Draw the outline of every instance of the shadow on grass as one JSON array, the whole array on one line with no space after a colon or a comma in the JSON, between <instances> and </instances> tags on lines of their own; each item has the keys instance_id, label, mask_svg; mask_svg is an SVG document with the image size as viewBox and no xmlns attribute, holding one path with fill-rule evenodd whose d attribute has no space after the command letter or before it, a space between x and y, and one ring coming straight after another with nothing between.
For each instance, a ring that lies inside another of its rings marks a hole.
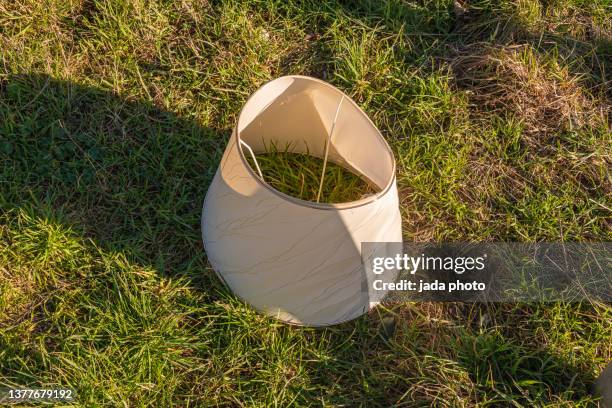
<instances>
[{"instance_id":1,"label":"shadow on grass","mask_svg":"<svg viewBox=\"0 0 612 408\"><path fill-rule=\"evenodd\" d=\"M552 322L543 322L535 318L545 310L554 308L555 304L510 304L506 305L458 304L450 308L462 324L459 336L451 340L450 347L457 351L457 362L468 372L480 395L485 396L502 405L509 405L516 402L531 406L546 402L551 403L580 400L591 401L591 387L595 379L590 361L571 360L553 351L553 345L544 342L546 326L551 330ZM587 305L573 304L564 306L569 309L586 312L590 309Z\"/></svg>"},{"instance_id":2,"label":"shadow on grass","mask_svg":"<svg viewBox=\"0 0 612 408\"><path fill-rule=\"evenodd\" d=\"M12 75L0 82L0 218L8 224L0 226L1 244L7 244L0 268L0 296L0 321L0 383L21 385L62 384L76 388L82 403L133 398L147 398L139 383L158 383L165 391L156 397L163 406L176 386L182 387L178 393L189 394L194 384L175 380L181 376L193 376L193 372L174 374L173 366L187 363L186 351L207 354L206 317L203 304L229 295L207 264L200 233L201 209L206 190L217 168L229 131L202 127L195 119L186 119L151 104L86 85L59 80L40 74ZM113 387L114 381L123 381L123 387Z\"/></svg>"},{"instance_id":3,"label":"shadow on grass","mask_svg":"<svg viewBox=\"0 0 612 408\"><path fill-rule=\"evenodd\" d=\"M136 262L154 266L160 273L170 275L181 274L193 261L205 266L199 228L202 203L208 186L218 165L229 131L202 127L195 119L189 120L151 104L88 86L54 79L44 75L15 75L0 83L0 113L4 127L0 144L4 174L9 177L2 190L2 206L31 208L35 214L54 217L109 250L122 252Z\"/></svg>"},{"instance_id":4,"label":"shadow on grass","mask_svg":"<svg viewBox=\"0 0 612 408\"><path fill-rule=\"evenodd\" d=\"M385 335L384 323L373 312L369 317L353 323L350 341L354 347L343 346L348 340L346 334L334 327L330 332L338 345L336 354L326 361L316 362L314 371L316 380L338 390L327 395L327 402L338 405L389 406L529 406L560 405L579 401L587 406L596 403L590 389L595 379L590 361L571 361L556 353L542 338L541 328L532 318L537 311L546 309L549 305L498 305L422 303L392 307L399 313L392 336ZM572 308L583 309L576 304Z\"/></svg>"}]
</instances>

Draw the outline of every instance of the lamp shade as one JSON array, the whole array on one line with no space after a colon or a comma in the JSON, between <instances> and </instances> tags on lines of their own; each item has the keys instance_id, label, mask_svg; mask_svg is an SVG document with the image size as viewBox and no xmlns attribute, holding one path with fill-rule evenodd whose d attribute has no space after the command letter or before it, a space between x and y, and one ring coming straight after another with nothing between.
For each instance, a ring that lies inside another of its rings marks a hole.
<instances>
[{"instance_id":1,"label":"lamp shade","mask_svg":"<svg viewBox=\"0 0 612 408\"><path fill-rule=\"evenodd\" d=\"M387 143L365 113L346 95L326 82L305 76L287 76L268 82L253 94L243 107L220 164L204 200L202 220L203 241L211 266L232 291L257 309L286 322L312 326L325 326L353 319L368 311L377 302L368 293L361 249L362 242L401 242L401 223L395 178L395 160ZM282 193L266 183L260 172L251 168L245 156L265 151L272 144L279 146L291 146L292 152L308 154L331 161L355 173L372 186L376 192L356 201L341 203L322 203L307 201Z\"/></svg>"}]
</instances>

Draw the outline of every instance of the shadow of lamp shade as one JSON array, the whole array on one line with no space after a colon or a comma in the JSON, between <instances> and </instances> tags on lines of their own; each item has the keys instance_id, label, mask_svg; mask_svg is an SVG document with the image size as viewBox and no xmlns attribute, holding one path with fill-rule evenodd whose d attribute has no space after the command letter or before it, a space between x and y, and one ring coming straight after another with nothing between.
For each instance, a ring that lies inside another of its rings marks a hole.
<instances>
[{"instance_id":1,"label":"shadow of lamp shade","mask_svg":"<svg viewBox=\"0 0 612 408\"><path fill-rule=\"evenodd\" d=\"M358 106L338 89L320 80L301 76L286 76L269 82L256 91L245 104L204 201L202 223L203 240L209 261L216 272L232 291L257 309L286 322L312 326L325 326L350 320L368 311L376 302L368 292L361 250L361 242L401 242L401 224L395 179L395 162L391 150L375 126ZM265 151L271 146L290 146L293 153L304 153L331 161L357 174L374 188L376 193L351 202L341 203L322 203L302 200L285 194L267 184L258 166L253 171L245 156Z\"/></svg>"}]
</instances>

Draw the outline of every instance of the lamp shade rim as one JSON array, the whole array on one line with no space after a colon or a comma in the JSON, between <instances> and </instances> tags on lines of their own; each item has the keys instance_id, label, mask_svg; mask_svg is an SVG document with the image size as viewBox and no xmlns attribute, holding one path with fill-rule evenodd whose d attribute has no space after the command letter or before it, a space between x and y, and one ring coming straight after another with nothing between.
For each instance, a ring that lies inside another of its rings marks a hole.
<instances>
[{"instance_id":1,"label":"lamp shade rim","mask_svg":"<svg viewBox=\"0 0 612 408\"><path fill-rule=\"evenodd\" d=\"M396 162L393 152L375 124L371 120L367 114L347 95L339 89L332 85L319 79L312 77L300 75L290 75L277 78L267 82L258 88L247 100L238 116L237 124L231 137L235 139L239 157L246 169L257 183L284 200L289 201L297 205L307 207L324 210L332 210L349 209L358 207L369 204L381 198L395 185L396 175ZM260 91L268 85L276 81L281 81L287 79L295 79L311 81L331 89L340 96L344 96L345 100L353 105L365 119L369 122L388 153L391 164L391 169L390 176L384 187L375 193L360 199L346 202L336 203L323 203L305 200L283 193L262 180L249 164L241 146L241 139L240 134L242 114L251 101L255 98Z\"/></svg>"}]
</instances>

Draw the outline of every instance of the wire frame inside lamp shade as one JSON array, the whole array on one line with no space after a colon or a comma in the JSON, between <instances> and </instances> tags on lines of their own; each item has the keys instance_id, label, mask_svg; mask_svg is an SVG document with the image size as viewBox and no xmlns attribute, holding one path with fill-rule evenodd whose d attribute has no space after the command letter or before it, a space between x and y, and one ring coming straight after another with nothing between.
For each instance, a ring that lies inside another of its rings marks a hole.
<instances>
[{"instance_id":1,"label":"wire frame inside lamp shade","mask_svg":"<svg viewBox=\"0 0 612 408\"><path fill-rule=\"evenodd\" d=\"M350 320L368 311L377 302L368 293L361 249L361 242L401 242L401 223L395 179L395 162L391 150L375 126L358 106L338 89L320 80L301 76L286 76L269 82L254 93L243 107L218 169L206 195L203 208L202 229L204 245L212 267L233 292L259 310L286 322L312 326L326 326ZM377 192L356 201L330 204L302 200L283 193L268 185L259 173L249 165L246 155L266 152L270 145L291 147L292 152L308 154L329 160L348 169L370 183Z\"/></svg>"}]
</instances>

